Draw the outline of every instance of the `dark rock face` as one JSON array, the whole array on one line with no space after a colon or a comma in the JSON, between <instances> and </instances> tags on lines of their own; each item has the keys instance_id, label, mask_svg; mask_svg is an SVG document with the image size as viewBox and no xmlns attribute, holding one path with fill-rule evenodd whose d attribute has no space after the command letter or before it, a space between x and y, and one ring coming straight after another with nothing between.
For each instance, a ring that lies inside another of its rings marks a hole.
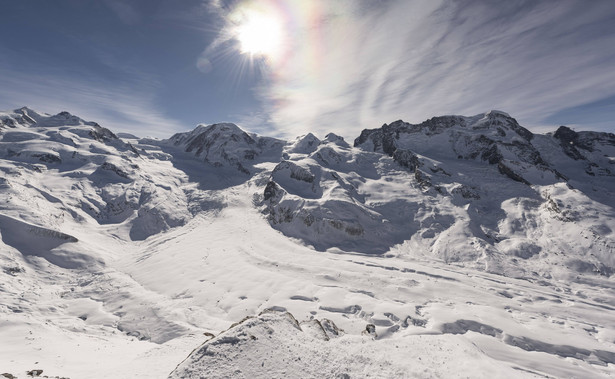
<instances>
[{"instance_id":1,"label":"dark rock face","mask_svg":"<svg viewBox=\"0 0 615 379\"><path fill-rule=\"evenodd\" d=\"M418 158L414 153L409 150L401 149L396 149L393 155L393 159L397 162L402 166L408 168L410 171L414 171L420 166L420 162Z\"/></svg>"},{"instance_id":2,"label":"dark rock face","mask_svg":"<svg viewBox=\"0 0 615 379\"><path fill-rule=\"evenodd\" d=\"M42 153L38 154L34 154L31 156L38 158L40 162L47 163L52 163L50 164L57 163L61 163L61 158L58 156L53 154L45 153Z\"/></svg>"},{"instance_id":3,"label":"dark rock face","mask_svg":"<svg viewBox=\"0 0 615 379\"><path fill-rule=\"evenodd\" d=\"M467 199L471 199L478 200L481 198L476 188L471 187L463 185L453 189L451 193L455 195L459 194L462 198Z\"/></svg>"},{"instance_id":4,"label":"dark rock face","mask_svg":"<svg viewBox=\"0 0 615 379\"><path fill-rule=\"evenodd\" d=\"M560 126L556 132L555 131L554 137L559 140L563 150L565 153L567 155L573 159L578 160L585 160L585 158L577 148L578 147L586 150L591 151L591 148L586 145L579 145L579 137L577 133L569 128L565 126Z\"/></svg>"},{"instance_id":5,"label":"dark rock face","mask_svg":"<svg viewBox=\"0 0 615 379\"><path fill-rule=\"evenodd\" d=\"M518 174L508 166L502 162L499 162L497 165L498 171L502 174L508 177L513 180L529 185L531 184L521 176Z\"/></svg>"},{"instance_id":6,"label":"dark rock face","mask_svg":"<svg viewBox=\"0 0 615 379\"><path fill-rule=\"evenodd\" d=\"M289 171L290 178L308 183L314 183L315 177L310 171L290 161L283 161L274 168L273 173L274 174L281 171Z\"/></svg>"},{"instance_id":7,"label":"dark rock face","mask_svg":"<svg viewBox=\"0 0 615 379\"><path fill-rule=\"evenodd\" d=\"M390 156L402 166L413 171L417 170L419 160L416 153L429 156L431 151L422 151L427 148L419 142L437 138L441 141L447 137L451 147L450 153L460 159L479 159L497 167L500 173L523 183L530 183L522 174L503 163L505 157L522 163L520 168L535 166L544 171L551 171L557 177L561 176L546 163L531 142L534 136L530 131L519 125L516 120L503 112L491 111L484 114L471 117L453 116L434 117L419 124L410 124L399 120L389 124L385 124L379 129L363 130L360 136L355 140L354 145L370 151L381 152ZM423 187L428 185L427 175L419 174L417 179Z\"/></svg>"},{"instance_id":8,"label":"dark rock face","mask_svg":"<svg viewBox=\"0 0 615 379\"><path fill-rule=\"evenodd\" d=\"M576 132L565 126L560 126L554 134L554 137L559 140L562 145L571 145L574 147L578 147L589 151L593 150L591 145L588 141L584 141L579 138L581 136Z\"/></svg>"},{"instance_id":9,"label":"dark rock face","mask_svg":"<svg viewBox=\"0 0 615 379\"><path fill-rule=\"evenodd\" d=\"M599 144L610 146L615 146L615 134L611 133L590 132L588 131L576 132L565 126L560 126L553 135L559 142L566 154L575 160L586 159L585 155L578 149L590 152L596 151L594 145Z\"/></svg>"},{"instance_id":10,"label":"dark rock face","mask_svg":"<svg viewBox=\"0 0 615 379\"><path fill-rule=\"evenodd\" d=\"M480 155L481 159L488 162L490 164L498 164L503 158L502 154L499 151L496 141L490 139L484 136L480 136L477 142L484 146L481 150ZM479 151L476 151L476 157L479 153Z\"/></svg>"},{"instance_id":11,"label":"dark rock face","mask_svg":"<svg viewBox=\"0 0 615 379\"><path fill-rule=\"evenodd\" d=\"M419 170L414 170L414 175L415 179L420 187L424 190L425 190L429 189L432 185L432 183L428 175Z\"/></svg>"},{"instance_id":12,"label":"dark rock face","mask_svg":"<svg viewBox=\"0 0 615 379\"><path fill-rule=\"evenodd\" d=\"M275 198L280 189L274 181L269 181L265 188L264 193L264 199L265 201L270 199Z\"/></svg>"},{"instance_id":13,"label":"dark rock face","mask_svg":"<svg viewBox=\"0 0 615 379\"><path fill-rule=\"evenodd\" d=\"M608 158L610 155L607 151L615 145L615 134L609 133L594 132L586 131L576 132L565 126L560 126L552 137L558 141L564 153L569 157L577 161L582 161L585 165L585 173L591 177L602 176L613 176L612 161Z\"/></svg>"},{"instance_id":14,"label":"dark rock face","mask_svg":"<svg viewBox=\"0 0 615 379\"><path fill-rule=\"evenodd\" d=\"M459 116L444 116L434 117L419 124L411 124L399 120L389 124L385 124L379 129L364 129L361 134L354 142L355 147L362 145L368 141L372 142L374 146L373 151L381 151L390 155L392 154L396 145L394 141L399 139L401 133L411 134L414 133L422 133L429 136L440 134L457 126L462 129L469 128L473 130L490 129L496 130L499 135L503 137L507 135L506 130L510 130L528 142L532 140L534 136L530 131L519 125L516 120L503 112L495 111L491 111L484 115L482 119L478 120L471 120L470 118Z\"/></svg>"},{"instance_id":15,"label":"dark rock face","mask_svg":"<svg viewBox=\"0 0 615 379\"><path fill-rule=\"evenodd\" d=\"M418 131L426 129L426 134L431 135L438 134L457 125L463 127L467 127L467 121L463 117L457 116L438 116L425 121L417 126Z\"/></svg>"},{"instance_id":16,"label":"dark rock face","mask_svg":"<svg viewBox=\"0 0 615 379\"><path fill-rule=\"evenodd\" d=\"M389 125L384 124L381 129L363 130L360 136L355 140L354 144L355 148L369 141L374 145L372 151L377 152L381 152L390 156L403 167L407 168L411 171L415 171L420 166L420 162L417 156L411 150L396 147L401 132L406 132L414 126L399 120Z\"/></svg>"},{"instance_id":17,"label":"dark rock face","mask_svg":"<svg viewBox=\"0 0 615 379\"><path fill-rule=\"evenodd\" d=\"M113 172L120 177L128 179L129 177L128 173L127 173L115 165L111 163L107 162L105 162L99 167L103 170L111 171Z\"/></svg>"},{"instance_id":18,"label":"dark rock face","mask_svg":"<svg viewBox=\"0 0 615 379\"><path fill-rule=\"evenodd\" d=\"M355 139L354 144L355 147L359 146L370 140L373 144L373 152L383 152L391 157L397 148L396 141L399 137L399 132L407 129L407 127L412 125L399 120L388 125L384 124L380 129L363 130L358 138Z\"/></svg>"},{"instance_id":19,"label":"dark rock face","mask_svg":"<svg viewBox=\"0 0 615 379\"><path fill-rule=\"evenodd\" d=\"M27 375L33 377L39 377L43 372L43 370L41 369L35 369L27 372Z\"/></svg>"},{"instance_id":20,"label":"dark rock face","mask_svg":"<svg viewBox=\"0 0 615 379\"><path fill-rule=\"evenodd\" d=\"M100 126L97 123L91 131L90 131L89 135L94 139L100 142L106 142L120 139L116 135L108 129Z\"/></svg>"}]
</instances>

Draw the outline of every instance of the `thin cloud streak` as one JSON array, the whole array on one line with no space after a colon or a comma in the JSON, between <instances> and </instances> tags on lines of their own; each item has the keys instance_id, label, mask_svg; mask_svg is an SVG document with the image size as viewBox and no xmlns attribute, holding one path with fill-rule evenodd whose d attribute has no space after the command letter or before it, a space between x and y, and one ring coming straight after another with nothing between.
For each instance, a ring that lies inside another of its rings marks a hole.
<instances>
[{"instance_id":1,"label":"thin cloud streak","mask_svg":"<svg viewBox=\"0 0 615 379\"><path fill-rule=\"evenodd\" d=\"M167 138L174 133L187 129L176 121L165 117L162 113L157 110L150 96L145 92L136 91L129 88L107 88L99 83L70 79L51 78L45 75L21 74L8 70L0 68L0 86L7 89L0 94L0 103L17 108L25 105L38 111L54 114L66 110L88 121L94 121L116 132L126 132L145 137L144 132L150 137Z\"/></svg>"},{"instance_id":2,"label":"thin cloud streak","mask_svg":"<svg viewBox=\"0 0 615 379\"><path fill-rule=\"evenodd\" d=\"M105 0L104 2L117 16L122 22L128 25L133 25L137 24L141 22L141 18L139 14L130 3L125 2L116 0Z\"/></svg>"},{"instance_id":3,"label":"thin cloud streak","mask_svg":"<svg viewBox=\"0 0 615 379\"><path fill-rule=\"evenodd\" d=\"M300 39L291 47L290 60L273 69L273 82L259 89L272 122L277 126L281 135L297 135L311 131L323 135L330 131L352 138L363 128L373 128L400 118L412 122L419 122L435 115L450 114L476 114L492 109L507 111L528 127L544 125L542 120L561 109L589 102L615 94L615 73L613 69L615 38L610 22L615 16L615 9L609 1L595 1L591 6L579 1L507 2L457 1L387 1L379 8L359 8L351 2L345 2L346 12L334 10L321 3L325 10L318 26L321 36L317 63L306 58L313 48ZM306 28L303 33L314 33Z\"/></svg>"}]
</instances>

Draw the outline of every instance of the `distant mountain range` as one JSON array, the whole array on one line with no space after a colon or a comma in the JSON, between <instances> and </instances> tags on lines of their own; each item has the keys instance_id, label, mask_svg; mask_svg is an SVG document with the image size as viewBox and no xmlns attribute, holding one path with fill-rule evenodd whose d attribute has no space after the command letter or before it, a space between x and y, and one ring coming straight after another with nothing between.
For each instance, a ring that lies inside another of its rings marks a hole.
<instances>
[{"instance_id":1,"label":"distant mountain range","mask_svg":"<svg viewBox=\"0 0 615 379\"><path fill-rule=\"evenodd\" d=\"M107 239L122 243L148 243L190 224L195 218L218 214L238 201L238 188L245 188L246 201L277 232L316 251L388 258L406 257L525 280L569 280L580 276L609 278L615 271L615 133L577 132L563 125L548 134L534 134L504 112L493 111L473 116L439 116L415 125L400 120L361 132L352 145L336 134L328 134L323 140L309 133L289 141L249 133L233 123L198 125L194 130L161 140L118 134L66 112L50 116L25 107L0 114L0 247L14 253L0 257L4 272L17 275L24 269L22 257L37 257L63 269L102 270L111 258L93 248ZM119 330L162 343L183 332L179 324L146 335L136 321L122 318Z\"/></svg>"},{"instance_id":2,"label":"distant mountain range","mask_svg":"<svg viewBox=\"0 0 615 379\"><path fill-rule=\"evenodd\" d=\"M223 208L225 203L217 195L208 200L194 194L193 187L179 187L172 178L162 178L156 168L156 161L184 162L175 166L177 175L200 176L205 172L213 174L198 185L214 192L246 181L254 181L254 202L274 228L319 250L337 249L368 254L386 254L392 246L402 244L412 253L472 266L504 275L551 275L555 270L549 265L536 267L535 261L556 263L563 269L609 275L614 271L615 221L615 135L610 133L576 132L562 125L553 134L533 134L504 112L492 111L471 117L455 116L435 117L417 125L399 120L376 129L364 129L351 146L340 137L330 133L323 141L310 134L288 141L258 136L229 123L197 126L192 132L179 133L166 140L119 138L112 131L64 112L51 116L24 108L0 114L4 197L29 192L39 206L32 210L31 203L4 202L4 213L20 214L44 227L63 229L58 219L70 218L79 222L94 222L101 225L120 224L128 226L127 239L140 240L184 224L200 211ZM43 178L43 189L28 178Z\"/></svg>"}]
</instances>

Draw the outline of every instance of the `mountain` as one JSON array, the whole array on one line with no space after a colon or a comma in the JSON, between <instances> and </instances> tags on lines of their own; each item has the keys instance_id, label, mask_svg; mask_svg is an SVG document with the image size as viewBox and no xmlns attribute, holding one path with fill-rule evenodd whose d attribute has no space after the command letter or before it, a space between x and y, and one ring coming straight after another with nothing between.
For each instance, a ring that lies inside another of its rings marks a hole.
<instances>
[{"instance_id":1,"label":"mountain","mask_svg":"<svg viewBox=\"0 0 615 379\"><path fill-rule=\"evenodd\" d=\"M192 154L207 163L216 167L230 166L247 175L251 174L249 168L263 156L278 159L284 142L280 140L249 134L234 124L227 123L208 125L198 125L192 132L176 134L169 139L168 143L185 151Z\"/></svg>"},{"instance_id":2,"label":"mountain","mask_svg":"<svg viewBox=\"0 0 615 379\"><path fill-rule=\"evenodd\" d=\"M352 145L331 133L322 139L310 134L288 141L252 134L229 122L202 126L161 140L118 134L66 112L51 116L25 108L0 113L0 314L1 362L8 362L6 372L19 376L32 369L44 369L46 375L77 377L149 377L250 376L408 376L505 376L608 377L615 366L614 272L615 268L615 134L576 131L563 126L548 134L533 134L505 112L492 111L474 116L440 116L416 125L398 121L361 132ZM203 333L218 335L205 342Z\"/></svg>"},{"instance_id":3,"label":"mountain","mask_svg":"<svg viewBox=\"0 0 615 379\"><path fill-rule=\"evenodd\" d=\"M583 270L610 275L615 265L612 252L613 236L613 200L615 193L615 146L612 134L581 132L578 137L562 137L563 126L554 134L536 136L504 112L493 111L472 117L452 116L436 117L417 125L397 121L377 129L363 130L354 143L354 148L325 141L301 154L295 153L274 168L264 194L265 211L273 227L292 237L300 238L318 250L334 248L370 254L405 254L409 251L448 262L454 262L509 276L528 276L545 277ZM552 259L565 267L554 269ZM557 256L564 251L567 258Z\"/></svg>"}]
</instances>

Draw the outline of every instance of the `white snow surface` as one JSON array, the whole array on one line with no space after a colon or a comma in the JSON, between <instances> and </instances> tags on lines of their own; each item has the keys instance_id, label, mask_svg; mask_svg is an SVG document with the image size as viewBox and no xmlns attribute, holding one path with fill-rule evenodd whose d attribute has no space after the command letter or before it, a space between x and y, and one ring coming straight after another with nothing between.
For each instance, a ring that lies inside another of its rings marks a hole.
<instances>
[{"instance_id":1,"label":"white snow surface","mask_svg":"<svg viewBox=\"0 0 615 379\"><path fill-rule=\"evenodd\" d=\"M234 124L212 124L160 141L120 135L64 112L54 116L24 108L0 114L0 372L26 378L29 370L42 369L44 376L76 378L325 377L485 377L612 377L615 373L615 210L615 135L558 129L555 134L531 135L504 112L494 111L471 117L445 116L417 125L396 122L361 134L353 147L334 134L321 140L310 134L288 142L247 133Z\"/></svg>"}]
</instances>

